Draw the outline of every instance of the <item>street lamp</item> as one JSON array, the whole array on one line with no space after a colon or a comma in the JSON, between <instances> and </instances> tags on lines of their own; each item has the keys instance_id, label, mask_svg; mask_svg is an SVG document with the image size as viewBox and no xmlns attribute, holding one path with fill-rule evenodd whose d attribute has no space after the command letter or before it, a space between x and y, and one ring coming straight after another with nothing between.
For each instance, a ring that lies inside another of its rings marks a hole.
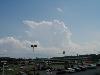
<instances>
[{"instance_id":1,"label":"street lamp","mask_svg":"<svg viewBox=\"0 0 100 75\"><path fill-rule=\"evenodd\" d=\"M63 55L65 55L65 51L63 51Z\"/></svg>"},{"instance_id":2,"label":"street lamp","mask_svg":"<svg viewBox=\"0 0 100 75\"><path fill-rule=\"evenodd\" d=\"M33 47L33 53L34 51L34 47L37 47L37 45L31 45L32 49Z\"/></svg>"},{"instance_id":3,"label":"street lamp","mask_svg":"<svg viewBox=\"0 0 100 75\"><path fill-rule=\"evenodd\" d=\"M33 53L34 51L34 47L37 47L37 45L31 45L32 49L33 47ZM34 61L34 75L35 75L35 69L36 65Z\"/></svg>"},{"instance_id":4,"label":"street lamp","mask_svg":"<svg viewBox=\"0 0 100 75\"><path fill-rule=\"evenodd\" d=\"M65 51L64 49L62 55L63 53L63 55L64 67L66 67L66 60L64 56L65 56Z\"/></svg>"}]
</instances>

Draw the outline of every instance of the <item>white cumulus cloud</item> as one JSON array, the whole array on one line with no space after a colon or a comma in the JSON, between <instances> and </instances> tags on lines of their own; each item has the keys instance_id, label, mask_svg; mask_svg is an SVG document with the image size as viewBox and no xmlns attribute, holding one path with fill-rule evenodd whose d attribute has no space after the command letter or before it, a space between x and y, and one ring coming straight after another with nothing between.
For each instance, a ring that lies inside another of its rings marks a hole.
<instances>
[{"instance_id":1,"label":"white cumulus cloud","mask_svg":"<svg viewBox=\"0 0 100 75\"><path fill-rule=\"evenodd\" d=\"M67 28L63 21L56 20L50 21L40 21L42 22L30 21L26 20L25 22L24 20L24 24L25 24L30 28L29 31L25 32L30 36L31 36L31 39L36 40L38 40L41 45L47 47L66 47L70 45L71 46L72 45L76 46L76 44L71 41L71 36L72 34L68 28L68 26Z\"/></svg>"},{"instance_id":2,"label":"white cumulus cloud","mask_svg":"<svg viewBox=\"0 0 100 75\"><path fill-rule=\"evenodd\" d=\"M27 25L29 28L30 29L26 31L26 33L28 37L28 39L35 40L37 40L39 43L41 47L39 52L40 54L42 54L43 53L43 51L40 53L42 49L43 50L45 50L44 51L45 54L45 52L49 53L46 55L51 55L55 56L56 55L60 55L57 53L62 53L62 50L64 50L68 51L68 48L78 48L81 46L77 44L73 42L72 43L71 36L72 34L68 28L63 21L56 20L50 21L34 21L26 20L24 21L23 21L25 25ZM65 52L68 54L69 54L69 52Z\"/></svg>"},{"instance_id":3,"label":"white cumulus cloud","mask_svg":"<svg viewBox=\"0 0 100 75\"><path fill-rule=\"evenodd\" d=\"M62 12L64 11L60 8L57 8L57 11Z\"/></svg>"},{"instance_id":4,"label":"white cumulus cloud","mask_svg":"<svg viewBox=\"0 0 100 75\"><path fill-rule=\"evenodd\" d=\"M31 46L31 44L37 44L37 42L33 42L26 40L20 40L13 37L6 37L4 38L0 38L0 54L7 55L5 56L18 57L25 57L29 55L26 55L32 53Z\"/></svg>"},{"instance_id":5,"label":"white cumulus cloud","mask_svg":"<svg viewBox=\"0 0 100 75\"><path fill-rule=\"evenodd\" d=\"M76 53L81 54L98 53L100 48L100 43L98 41L92 42L90 42L79 44L76 43L71 40L72 34L70 30L68 28L66 24L62 21L57 20L49 21L36 21L24 20L23 22L27 27L28 28L25 32L27 35L22 36L20 35L22 39L18 39L17 37L12 37L12 36L10 37L0 38L0 54L5 54L12 57L12 56L15 57L34 57L32 56L39 57L50 57L57 56L61 56L63 55L62 53L64 49L66 51L65 55L76 55L78 54ZM34 54L33 56L33 52L31 46L33 44L37 44L37 48L35 48Z\"/></svg>"}]
</instances>

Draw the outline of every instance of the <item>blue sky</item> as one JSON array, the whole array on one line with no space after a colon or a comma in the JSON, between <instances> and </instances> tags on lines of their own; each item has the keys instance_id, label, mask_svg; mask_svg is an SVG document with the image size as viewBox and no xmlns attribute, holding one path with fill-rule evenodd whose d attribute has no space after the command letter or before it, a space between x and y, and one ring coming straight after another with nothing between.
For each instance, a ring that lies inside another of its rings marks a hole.
<instances>
[{"instance_id":1,"label":"blue sky","mask_svg":"<svg viewBox=\"0 0 100 75\"><path fill-rule=\"evenodd\" d=\"M14 37L18 39L21 37L26 40L35 40L26 37L26 35L25 31L32 31L31 29L26 26L28 25L26 25L22 22L26 20L30 21L39 22L43 21L47 21L51 22L56 19L56 20L63 21L65 25L70 31L72 33L71 40L76 43L81 44L85 42L100 41L100 23L99 19L100 21L100 0L0 0L0 38L10 37ZM44 39L43 38L39 39L40 40ZM46 42L46 40L43 41Z\"/></svg>"}]
</instances>

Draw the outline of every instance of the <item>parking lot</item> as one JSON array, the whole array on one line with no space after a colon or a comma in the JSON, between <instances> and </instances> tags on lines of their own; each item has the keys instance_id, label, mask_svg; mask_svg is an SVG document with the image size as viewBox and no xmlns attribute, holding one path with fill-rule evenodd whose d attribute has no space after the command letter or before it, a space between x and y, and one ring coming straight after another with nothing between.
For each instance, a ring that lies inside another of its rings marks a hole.
<instances>
[{"instance_id":1,"label":"parking lot","mask_svg":"<svg viewBox=\"0 0 100 75\"><path fill-rule=\"evenodd\" d=\"M88 69L85 71L76 72L72 73L68 73L60 74L56 74L57 71L52 71L52 74L50 75L97 75L95 74L99 72L100 73L100 67L95 68L97 69ZM46 71L38 71L40 75L48 75ZM7 75L14 75L16 74L12 74L8 73L10 74L6 73L4 74ZM3 73L0 74L1 75ZM100 74L99 74L99 75L100 75Z\"/></svg>"},{"instance_id":2,"label":"parking lot","mask_svg":"<svg viewBox=\"0 0 100 75\"><path fill-rule=\"evenodd\" d=\"M100 67L95 68L97 69L89 69L85 71L78 72L74 73L70 73L62 74L60 75L94 75L99 72L100 72Z\"/></svg>"},{"instance_id":3,"label":"parking lot","mask_svg":"<svg viewBox=\"0 0 100 75\"><path fill-rule=\"evenodd\" d=\"M95 68L97 69L89 69L85 71L78 72L72 73L59 74L58 75L96 75L96 73L99 73L99 75L100 75L100 71L100 67ZM41 70L40 75L47 75L46 72L47 71L42 71ZM56 72L57 71L53 71L52 74L53 75L57 75Z\"/></svg>"},{"instance_id":4,"label":"parking lot","mask_svg":"<svg viewBox=\"0 0 100 75\"><path fill-rule=\"evenodd\" d=\"M88 69L88 70L75 73L67 74L69 73L63 75L94 75L98 72L100 72L100 68L95 68L97 69Z\"/></svg>"},{"instance_id":5,"label":"parking lot","mask_svg":"<svg viewBox=\"0 0 100 75\"><path fill-rule=\"evenodd\" d=\"M35 75L36 75L36 73L39 73L39 75L97 75L95 74L100 71L100 66L99 68L100 65L98 65L94 63L95 64L81 65L72 65L74 66L67 68L69 67L64 67L64 65L59 64L61 65L55 65L53 64L45 66L42 66L42 63L39 67L39 65L36 65L36 67L37 69L34 68L34 64L16 64L18 65L11 64L9 65L5 64L4 69L5 67L4 71L5 69L5 75L34 75L34 73L35 71ZM0 75L3 73L3 68L1 65ZM51 71L51 74L50 73Z\"/></svg>"}]
</instances>

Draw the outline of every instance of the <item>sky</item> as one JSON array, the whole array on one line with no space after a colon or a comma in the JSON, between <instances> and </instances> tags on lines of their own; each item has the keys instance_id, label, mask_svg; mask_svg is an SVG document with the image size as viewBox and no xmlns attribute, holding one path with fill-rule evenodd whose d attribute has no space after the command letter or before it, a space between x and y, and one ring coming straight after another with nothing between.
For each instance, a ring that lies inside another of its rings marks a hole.
<instances>
[{"instance_id":1,"label":"sky","mask_svg":"<svg viewBox=\"0 0 100 75\"><path fill-rule=\"evenodd\" d=\"M100 52L100 20L100 0L0 0L0 56L19 57L28 57L26 58L33 57L48 57L61 56L65 56L61 53L64 51L66 52L65 55L69 55L86 54L94 54L92 53L99 54ZM37 44L37 48L34 48L34 52L32 51L31 44Z\"/></svg>"}]
</instances>

